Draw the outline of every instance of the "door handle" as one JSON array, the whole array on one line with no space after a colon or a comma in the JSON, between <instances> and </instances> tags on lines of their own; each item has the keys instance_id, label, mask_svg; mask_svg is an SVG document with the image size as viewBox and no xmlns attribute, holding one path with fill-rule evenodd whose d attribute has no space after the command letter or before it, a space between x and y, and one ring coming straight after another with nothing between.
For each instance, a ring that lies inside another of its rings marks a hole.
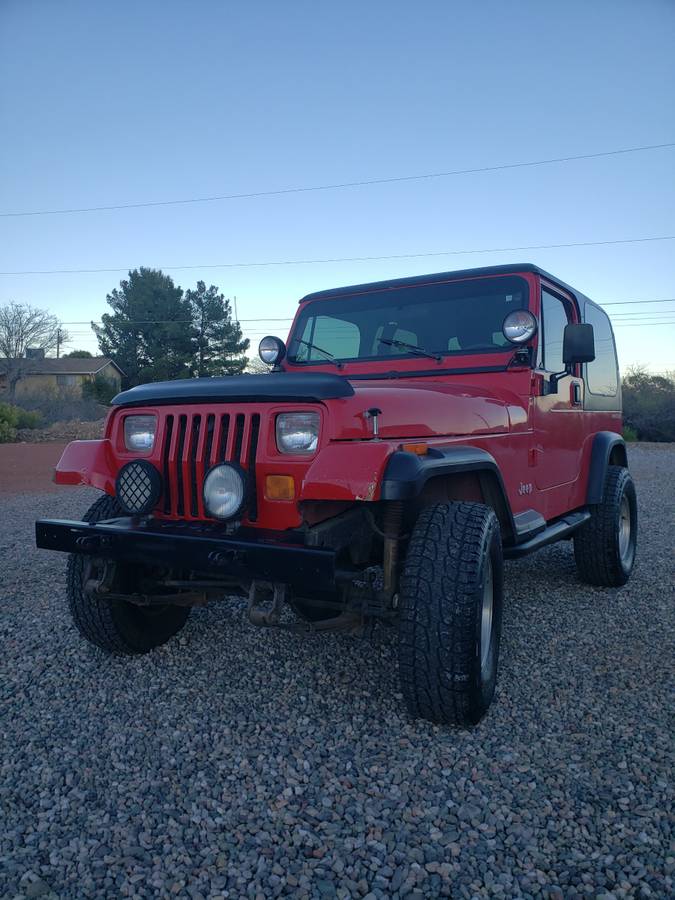
<instances>
[{"instance_id":1,"label":"door handle","mask_svg":"<svg viewBox=\"0 0 675 900\"><path fill-rule=\"evenodd\" d=\"M578 382L574 382L571 389L572 393L572 403L577 406L581 405L582 399L582 395L581 386Z\"/></svg>"}]
</instances>

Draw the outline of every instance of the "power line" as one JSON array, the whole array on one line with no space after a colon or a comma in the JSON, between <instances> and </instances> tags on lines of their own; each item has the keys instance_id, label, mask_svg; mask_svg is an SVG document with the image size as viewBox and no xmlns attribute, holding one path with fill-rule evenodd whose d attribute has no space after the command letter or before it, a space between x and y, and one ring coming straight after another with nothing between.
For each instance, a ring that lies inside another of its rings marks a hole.
<instances>
[{"instance_id":1,"label":"power line","mask_svg":"<svg viewBox=\"0 0 675 900\"><path fill-rule=\"evenodd\" d=\"M311 186L292 187L280 189L166 200L137 202L87 207L8 212L0 213L0 217L25 217L82 213L156 207L246 199L335 190L378 185L437 179L449 177L476 174L593 159L671 148L675 147L675 142L649 145L561 157L440 172L399 176Z\"/></svg>"},{"instance_id":2,"label":"power line","mask_svg":"<svg viewBox=\"0 0 675 900\"><path fill-rule=\"evenodd\" d=\"M544 245L528 245L512 247L501 247L418 252L414 253L365 256L266 261L242 263L231 263L178 265L157 267L164 270L224 269L324 264L348 262L379 261L461 255L569 248L628 244L675 240L675 235L637 238L563 243ZM7 276L114 273L130 271L134 266L82 269L30 270L0 272L0 276Z\"/></svg>"},{"instance_id":3,"label":"power line","mask_svg":"<svg viewBox=\"0 0 675 900\"><path fill-rule=\"evenodd\" d=\"M610 313L610 317L612 320L633 319L650 319L657 320L663 317L671 317L675 314L675 310L671 310L667 312L649 312L621 313L623 314Z\"/></svg>"},{"instance_id":4,"label":"power line","mask_svg":"<svg viewBox=\"0 0 675 900\"><path fill-rule=\"evenodd\" d=\"M134 320L131 324L143 324L190 323L192 320ZM292 321L293 316L282 318L274 318L238 319L235 321L244 322L281 322ZM88 320L84 321L61 322L62 325L89 325L94 324L98 325L102 324L101 320Z\"/></svg>"},{"instance_id":5,"label":"power line","mask_svg":"<svg viewBox=\"0 0 675 900\"><path fill-rule=\"evenodd\" d=\"M625 305L639 305L657 303L675 302L675 298L670 299L619 301L597 301L600 306ZM235 320L241 323L275 322L284 323L293 321L293 316L281 317L242 318ZM659 312L646 311L645 313L615 313L611 314L613 318L637 315L667 316L671 315L671 311ZM192 320L139 320L129 324L154 324L177 323L188 323ZM102 320L82 320L80 321L62 321L61 325L102 325Z\"/></svg>"},{"instance_id":6,"label":"power line","mask_svg":"<svg viewBox=\"0 0 675 900\"><path fill-rule=\"evenodd\" d=\"M618 301L598 301L598 305L604 306L619 305L627 305L636 306L657 303L675 302L675 297L674 299ZM672 311L647 311L638 313L624 312L610 314L612 319L628 317L650 317L663 316L667 317L674 314ZM292 323L294 316L274 317L243 318L235 320L240 323ZM154 324L190 324L192 320L136 320L127 325ZM76 321L61 321L61 325L67 326L80 325L90 326L94 325L99 326L103 324L101 320L80 320ZM73 334L86 334L90 332L77 330L69 332ZM250 334L257 329L248 329Z\"/></svg>"},{"instance_id":7,"label":"power line","mask_svg":"<svg viewBox=\"0 0 675 900\"><path fill-rule=\"evenodd\" d=\"M621 301L599 301L600 304L604 306L623 305L636 305L640 304L663 303L668 303L675 302L675 297L670 299L639 300Z\"/></svg>"}]
</instances>

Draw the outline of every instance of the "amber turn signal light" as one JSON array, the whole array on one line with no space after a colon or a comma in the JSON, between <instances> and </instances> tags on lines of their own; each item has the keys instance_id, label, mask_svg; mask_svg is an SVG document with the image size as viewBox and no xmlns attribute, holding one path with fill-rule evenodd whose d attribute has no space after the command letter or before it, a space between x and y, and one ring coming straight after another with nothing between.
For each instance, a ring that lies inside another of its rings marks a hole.
<instances>
[{"instance_id":1,"label":"amber turn signal light","mask_svg":"<svg viewBox=\"0 0 675 900\"><path fill-rule=\"evenodd\" d=\"M295 484L293 476L283 475L267 475L265 481L265 498L269 500L293 500L295 496Z\"/></svg>"},{"instance_id":2,"label":"amber turn signal light","mask_svg":"<svg viewBox=\"0 0 675 900\"><path fill-rule=\"evenodd\" d=\"M428 445L421 443L406 443L401 445L402 451L412 453L418 455L426 455L428 451Z\"/></svg>"}]
</instances>

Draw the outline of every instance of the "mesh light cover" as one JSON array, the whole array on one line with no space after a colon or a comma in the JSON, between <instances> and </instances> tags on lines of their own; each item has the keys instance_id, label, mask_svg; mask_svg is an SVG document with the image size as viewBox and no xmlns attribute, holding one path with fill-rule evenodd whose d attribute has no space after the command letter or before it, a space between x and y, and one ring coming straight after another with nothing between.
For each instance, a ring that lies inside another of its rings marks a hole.
<instances>
[{"instance_id":1,"label":"mesh light cover","mask_svg":"<svg viewBox=\"0 0 675 900\"><path fill-rule=\"evenodd\" d=\"M154 508L158 501L161 493L161 478L154 466L145 460L136 460L127 464L120 469L116 481L116 496L124 512L129 515L143 515L148 513Z\"/></svg>"}]
</instances>

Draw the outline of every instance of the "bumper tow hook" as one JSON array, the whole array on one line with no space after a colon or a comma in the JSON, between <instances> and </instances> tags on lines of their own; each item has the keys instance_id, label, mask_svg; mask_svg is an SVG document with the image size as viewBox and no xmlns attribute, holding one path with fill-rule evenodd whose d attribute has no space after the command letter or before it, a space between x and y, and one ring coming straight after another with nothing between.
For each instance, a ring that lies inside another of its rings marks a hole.
<instances>
[{"instance_id":1,"label":"bumper tow hook","mask_svg":"<svg viewBox=\"0 0 675 900\"><path fill-rule=\"evenodd\" d=\"M286 598L286 585L281 583L275 583L255 580L251 584L248 597L248 616L251 623L257 626L270 627L278 626L280 622L282 611Z\"/></svg>"}]
</instances>

